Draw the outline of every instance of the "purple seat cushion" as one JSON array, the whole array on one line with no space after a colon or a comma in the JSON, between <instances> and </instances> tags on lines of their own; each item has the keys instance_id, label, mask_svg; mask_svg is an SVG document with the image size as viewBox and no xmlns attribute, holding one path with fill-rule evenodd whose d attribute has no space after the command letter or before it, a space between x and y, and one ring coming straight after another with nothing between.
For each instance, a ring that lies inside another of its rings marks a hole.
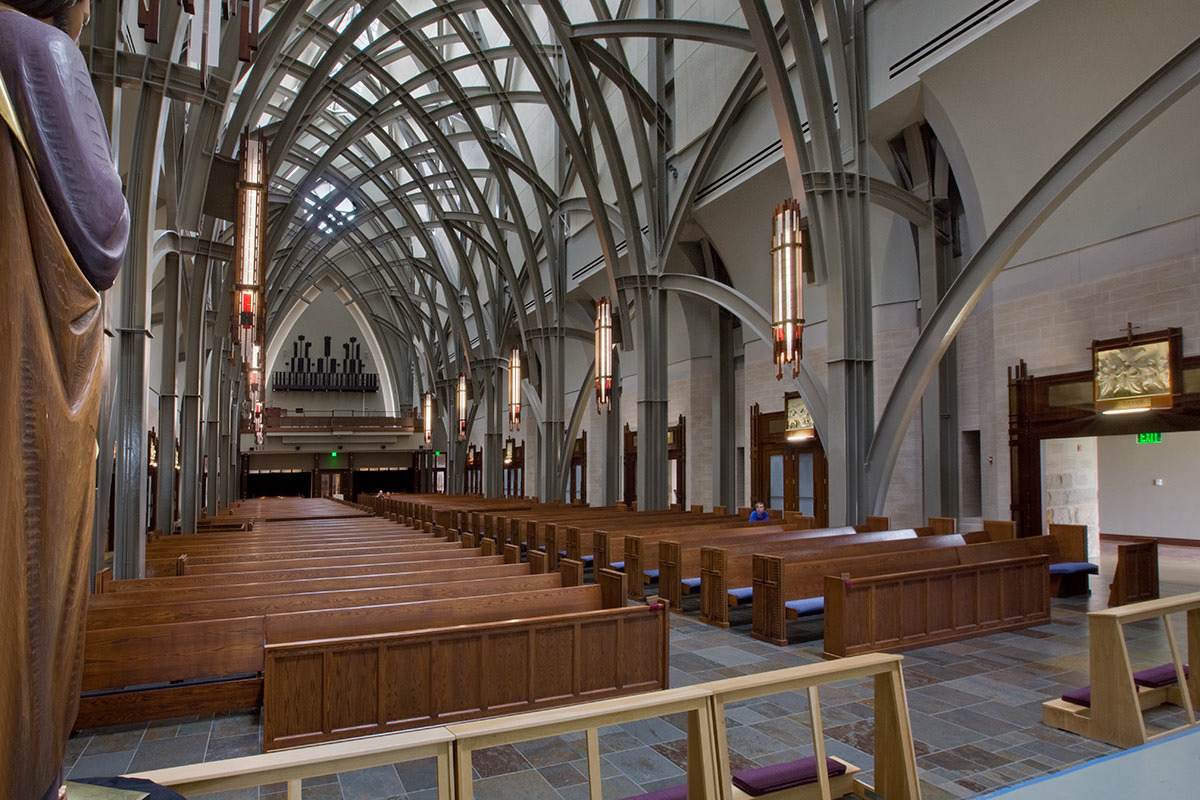
<instances>
[{"instance_id":1,"label":"purple seat cushion","mask_svg":"<svg viewBox=\"0 0 1200 800\"><path fill-rule=\"evenodd\" d=\"M624 800L686 800L687 796L687 787L685 783L684 785L676 786L645 794L625 798Z\"/></svg>"},{"instance_id":2,"label":"purple seat cushion","mask_svg":"<svg viewBox=\"0 0 1200 800\"><path fill-rule=\"evenodd\" d=\"M741 603L750 601L753 596L753 591L752 587L742 587L738 588L729 589L728 594L736 599L739 604Z\"/></svg>"},{"instance_id":3,"label":"purple seat cushion","mask_svg":"<svg viewBox=\"0 0 1200 800\"><path fill-rule=\"evenodd\" d=\"M1091 703L1091 698L1090 685L1061 694L1061 698L1066 701L1085 707L1090 707Z\"/></svg>"},{"instance_id":4,"label":"purple seat cushion","mask_svg":"<svg viewBox=\"0 0 1200 800\"><path fill-rule=\"evenodd\" d=\"M1060 562L1049 565L1049 574L1054 575L1095 574L1099 574L1099 569L1098 565L1087 562Z\"/></svg>"},{"instance_id":5,"label":"purple seat cushion","mask_svg":"<svg viewBox=\"0 0 1200 800\"><path fill-rule=\"evenodd\" d=\"M1135 672L1132 676L1136 685L1150 688L1157 688L1175 683L1177 679L1174 664L1169 663L1152 668ZM1183 668L1185 678L1190 676L1186 664Z\"/></svg>"},{"instance_id":6,"label":"purple seat cushion","mask_svg":"<svg viewBox=\"0 0 1200 800\"><path fill-rule=\"evenodd\" d=\"M753 796L757 796L818 781L816 758L810 756L799 760L742 771L733 775L732 781L735 786ZM846 765L831 758L826 758L826 770L830 777L846 773Z\"/></svg>"},{"instance_id":7,"label":"purple seat cushion","mask_svg":"<svg viewBox=\"0 0 1200 800\"><path fill-rule=\"evenodd\" d=\"M801 616L824 614L824 596L820 597L812 597L786 602L784 606Z\"/></svg>"}]
</instances>

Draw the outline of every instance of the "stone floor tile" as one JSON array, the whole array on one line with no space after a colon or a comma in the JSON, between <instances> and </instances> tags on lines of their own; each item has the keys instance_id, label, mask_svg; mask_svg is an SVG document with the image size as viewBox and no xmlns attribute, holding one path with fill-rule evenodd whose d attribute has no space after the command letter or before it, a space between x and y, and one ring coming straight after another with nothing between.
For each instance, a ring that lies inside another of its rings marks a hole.
<instances>
[{"instance_id":1,"label":"stone floor tile","mask_svg":"<svg viewBox=\"0 0 1200 800\"><path fill-rule=\"evenodd\" d=\"M425 758L416 760L396 763L393 766L401 780L405 791L410 795L422 790L437 789L437 763L435 758Z\"/></svg>"},{"instance_id":2,"label":"stone floor tile","mask_svg":"<svg viewBox=\"0 0 1200 800\"><path fill-rule=\"evenodd\" d=\"M661 718L652 717L621 725L622 729L633 735L646 744L653 744L678 740L686 737L685 731Z\"/></svg>"},{"instance_id":3,"label":"stone floor tile","mask_svg":"<svg viewBox=\"0 0 1200 800\"><path fill-rule=\"evenodd\" d=\"M492 777L531 769L531 765L513 745L503 745L475 750L472 754L472 764L476 773L483 779Z\"/></svg>"},{"instance_id":4,"label":"stone floor tile","mask_svg":"<svg viewBox=\"0 0 1200 800\"><path fill-rule=\"evenodd\" d=\"M586 782L587 778L585 774L580 772L576 767L569 763L561 763L537 768L538 771L547 782L556 789L577 785Z\"/></svg>"},{"instance_id":5,"label":"stone floor tile","mask_svg":"<svg viewBox=\"0 0 1200 800\"><path fill-rule=\"evenodd\" d=\"M380 766L340 773L338 774L339 783L344 800L384 800L404 794L404 787L394 767L389 764Z\"/></svg>"},{"instance_id":6,"label":"stone floor tile","mask_svg":"<svg viewBox=\"0 0 1200 800\"><path fill-rule=\"evenodd\" d=\"M675 778L684 774L684 771L650 747L647 746L608 755L608 759L633 781L639 784L645 784L670 778Z\"/></svg>"},{"instance_id":7,"label":"stone floor tile","mask_svg":"<svg viewBox=\"0 0 1200 800\"><path fill-rule=\"evenodd\" d=\"M210 734L214 738L220 738L245 735L250 733L257 734L261 727L258 712L245 712L214 718Z\"/></svg>"},{"instance_id":8,"label":"stone floor tile","mask_svg":"<svg viewBox=\"0 0 1200 800\"><path fill-rule=\"evenodd\" d=\"M259 754L261 750L261 744L258 732L222 738L209 737L207 751L205 761L214 761Z\"/></svg>"},{"instance_id":9,"label":"stone floor tile","mask_svg":"<svg viewBox=\"0 0 1200 800\"><path fill-rule=\"evenodd\" d=\"M242 789L232 790L202 795L197 795L189 800L261 800L261 795L257 787L251 787Z\"/></svg>"},{"instance_id":10,"label":"stone floor tile","mask_svg":"<svg viewBox=\"0 0 1200 800\"><path fill-rule=\"evenodd\" d=\"M136 750L143 738L145 731L145 726L133 729L92 735L90 742L82 754L83 757L94 756L132 750Z\"/></svg>"},{"instance_id":11,"label":"stone floor tile","mask_svg":"<svg viewBox=\"0 0 1200 800\"><path fill-rule=\"evenodd\" d=\"M336 782L310 786L302 787L301 796L301 800L344 800L339 784Z\"/></svg>"},{"instance_id":12,"label":"stone floor tile","mask_svg":"<svg viewBox=\"0 0 1200 800\"><path fill-rule=\"evenodd\" d=\"M110 777L128 773L130 764L135 754L134 749L121 752L107 753L91 756L84 755L78 759L67 775L68 779L91 777Z\"/></svg>"},{"instance_id":13,"label":"stone floor tile","mask_svg":"<svg viewBox=\"0 0 1200 800\"><path fill-rule=\"evenodd\" d=\"M643 742L635 736L623 730L608 728L606 732L602 732L599 737L599 750L601 754L607 754L644 746Z\"/></svg>"},{"instance_id":14,"label":"stone floor tile","mask_svg":"<svg viewBox=\"0 0 1200 800\"><path fill-rule=\"evenodd\" d=\"M481 800L559 800L559 795L538 771L531 769L492 776L475 781L474 788L475 796Z\"/></svg>"},{"instance_id":15,"label":"stone floor tile","mask_svg":"<svg viewBox=\"0 0 1200 800\"><path fill-rule=\"evenodd\" d=\"M208 737L199 734L189 736L155 740L143 742L137 750L130 766L130 771L141 771L157 769L178 765L204 763Z\"/></svg>"},{"instance_id":16,"label":"stone floor tile","mask_svg":"<svg viewBox=\"0 0 1200 800\"><path fill-rule=\"evenodd\" d=\"M557 736L513 744L517 751L534 767L541 767L564 763L576 759L586 752L583 748L578 749Z\"/></svg>"}]
</instances>

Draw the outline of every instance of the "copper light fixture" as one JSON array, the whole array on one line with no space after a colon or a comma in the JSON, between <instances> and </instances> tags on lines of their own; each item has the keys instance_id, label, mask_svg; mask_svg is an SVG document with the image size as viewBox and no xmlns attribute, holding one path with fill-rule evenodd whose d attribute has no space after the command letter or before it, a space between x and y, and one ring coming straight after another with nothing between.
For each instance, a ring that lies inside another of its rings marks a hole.
<instances>
[{"instance_id":1,"label":"copper light fixture","mask_svg":"<svg viewBox=\"0 0 1200 800\"><path fill-rule=\"evenodd\" d=\"M792 378L798 377L802 355L803 303L803 281L800 204L792 198L776 208L772 228L772 325L773 357L777 367L777 379L783 379L783 364L792 363Z\"/></svg>"},{"instance_id":2,"label":"copper light fixture","mask_svg":"<svg viewBox=\"0 0 1200 800\"><path fill-rule=\"evenodd\" d=\"M597 302L597 311L595 321L595 377L597 412L601 413L602 408L611 408L612 371L612 349L613 345L612 330L611 303L607 297L602 297Z\"/></svg>"},{"instance_id":3,"label":"copper light fixture","mask_svg":"<svg viewBox=\"0 0 1200 800\"><path fill-rule=\"evenodd\" d=\"M520 430L521 397L521 362L519 348L514 346L511 354L509 368L509 401L510 430Z\"/></svg>"},{"instance_id":4,"label":"copper light fixture","mask_svg":"<svg viewBox=\"0 0 1200 800\"><path fill-rule=\"evenodd\" d=\"M457 392L458 424L458 432L457 437L458 441L465 441L467 433L467 378L465 372L460 372L458 377Z\"/></svg>"},{"instance_id":5,"label":"copper light fixture","mask_svg":"<svg viewBox=\"0 0 1200 800\"><path fill-rule=\"evenodd\" d=\"M433 422L433 396L432 392L427 392L424 396L423 421L424 423L424 439L426 446L432 443Z\"/></svg>"}]
</instances>

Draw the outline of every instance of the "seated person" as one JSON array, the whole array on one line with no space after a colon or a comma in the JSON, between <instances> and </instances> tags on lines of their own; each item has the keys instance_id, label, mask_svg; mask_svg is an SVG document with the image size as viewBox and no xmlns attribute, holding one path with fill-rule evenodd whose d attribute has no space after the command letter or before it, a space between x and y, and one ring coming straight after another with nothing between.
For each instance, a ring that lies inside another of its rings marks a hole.
<instances>
[{"instance_id":1,"label":"seated person","mask_svg":"<svg viewBox=\"0 0 1200 800\"><path fill-rule=\"evenodd\" d=\"M769 517L764 504L761 500L754 504L754 506L749 516L749 521L760 521L767 520Z\"/></svg>"}]
</instances>

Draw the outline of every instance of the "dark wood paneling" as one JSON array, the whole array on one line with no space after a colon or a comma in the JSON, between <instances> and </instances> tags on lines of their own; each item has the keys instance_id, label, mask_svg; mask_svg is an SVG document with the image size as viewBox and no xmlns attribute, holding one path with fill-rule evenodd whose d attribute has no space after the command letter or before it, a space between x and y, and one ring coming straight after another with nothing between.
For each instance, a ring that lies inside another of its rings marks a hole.
<instances>
[{"instance_id":1,"label":"dark wood paneling","mask_svg":"<svg viewBox=\"0 0 1200 800\"><path fill-rule=\"evenodd\" d=\"M849 582L829 575L825 580L825 656L840 657L862 653L912 649L995 632L1033 626L1050 622L1047 558L1042 556L853 579ZM953 625L947 628L938 608L954 608Z\"/></svg>"}]
</instances>

